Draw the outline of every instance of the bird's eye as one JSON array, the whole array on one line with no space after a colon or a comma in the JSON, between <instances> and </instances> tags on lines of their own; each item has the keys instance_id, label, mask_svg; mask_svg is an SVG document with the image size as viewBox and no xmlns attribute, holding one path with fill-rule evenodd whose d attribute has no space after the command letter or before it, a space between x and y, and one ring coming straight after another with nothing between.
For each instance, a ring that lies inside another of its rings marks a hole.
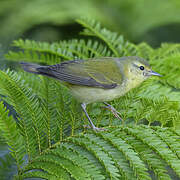
<instances>
[{"instance_id":1,"label":"bird's eye","mask_svg":"<svg viewBox=\"0 0 180 180\"><path fill-rule=\"evenodd\" d=\"M139 66L140 70L144 70L144 66L140 66L140 68Z\"/></svg>"}]
</instances>

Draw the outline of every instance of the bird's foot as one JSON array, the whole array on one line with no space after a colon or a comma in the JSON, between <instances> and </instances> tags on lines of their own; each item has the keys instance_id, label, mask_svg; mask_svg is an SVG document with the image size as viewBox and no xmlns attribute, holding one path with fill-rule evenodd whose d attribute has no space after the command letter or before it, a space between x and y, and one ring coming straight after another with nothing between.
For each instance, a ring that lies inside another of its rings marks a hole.
<instances>
[{"instance_id":1,"label":"bird's foot","mask_svg":"<svg viewBox=\"0 0 180 180\"><path fill-rule=\"evenodd\" d=\"M95 127L97 126L92 127L88 125L84 125L84 128L92 129L97 132L102 131L106 131L106 129L102 128Z\"/></svg>"},{"instance_id":2,"label":"bird's foot","mask_svg":"<svg viewBox=\"0 0 180 180\"><path fill-rule=\"evenodd\" d=\"M116 118L122 121L122 117L121 119L120 114L114 107L107 103L103 103L107 106L104 106L104 108L109 109L113 114Z\"/></svg>"}]
</instances>

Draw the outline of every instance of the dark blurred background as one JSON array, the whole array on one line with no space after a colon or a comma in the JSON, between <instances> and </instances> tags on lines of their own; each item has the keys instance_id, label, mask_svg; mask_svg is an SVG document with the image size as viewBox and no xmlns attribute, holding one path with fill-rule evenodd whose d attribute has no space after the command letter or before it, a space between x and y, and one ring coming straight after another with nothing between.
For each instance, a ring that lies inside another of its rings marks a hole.
<instances>
[{"instance_id":1,"label":"dark blurred background","mask_svg":"<svg viewBox=\"0 0 180 180\"><path fill-rule=\"evenodd\" d=\"M103 26L124 35L126 39L136 43L143 41L146 41L154 47L158 47L161 42L179 42L180 40L179 32L180 26L180 0L135 0L137 1L131 0L33 0L29 1L25 0L0 0L0 20L1 24L0 29L0 37L1 49L7 49L12 40L19 38L26 38L41 41L47 41L51 42L76 37L81 29L81 26L74 22L79 17L90 17L101 22Z\"/></svg>"},{"instance_id":2,"label":"dark blurred background","mask_svg":"<svg viewBox=\"0 0 180 180\"><path fill-rule=\"evenodd\" d=\"M162 42L180 42L180 0L98 0L0 0L0 68L13 67L13 65L10 61L6 61L3 55L12 47L10 45L13 40L20 38L25 39L31 39L39 41L46 41L51 42L74 38L78 38L78 34L82 29L82 27L74 21L80 17L89 17L101 22L102 25L112 31L115 31L122 35L131 42L138 43L144 41L148 43L153 47L159 47ZM0 137L0 179L11 179L13 174L16 170L12 164L12 160L8 154L7 148Z\"/></svg>"},{"instance_id":3,"label":"dark blurred background","mask_svg":"<svg viewBox=\"0 0 180 180\"><path fill-rule=\"evenodd\" d=\"M4 60L3 54L7 52L11 48L10 45L13 40L18 38L52 42L66 39L77 38L79 33L82 29L80 25L75 22L75 19L82 17L89 17L100 21L103 26L124 36L124 37L132 42L137 43L144 41L148 42L151 46L156 47L160 46L161 42L180 42L179 30L180 28L180 0L99 0L30 0L32 1L24 0L0 0L0 63L1 69L7 65L12 66L14 65Z\"/></svg>"}]
</instances>

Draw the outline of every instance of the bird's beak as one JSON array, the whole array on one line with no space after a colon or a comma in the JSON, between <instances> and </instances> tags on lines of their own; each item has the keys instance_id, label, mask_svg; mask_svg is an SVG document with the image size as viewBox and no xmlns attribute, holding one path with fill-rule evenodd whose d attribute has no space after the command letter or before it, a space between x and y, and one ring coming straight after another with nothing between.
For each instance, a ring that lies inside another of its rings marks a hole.
<instances>
[{"instance_id":1,"label":"bird's beak","mask_svg":"<svg viewBox=\"0 0 180 180\"><path fill-rule=\"evenodd\" d=\"M158 73L154 71L151 71L150 70L149 75L158 76L162 77L163 76Z\"/></svg>"}]
</instances>

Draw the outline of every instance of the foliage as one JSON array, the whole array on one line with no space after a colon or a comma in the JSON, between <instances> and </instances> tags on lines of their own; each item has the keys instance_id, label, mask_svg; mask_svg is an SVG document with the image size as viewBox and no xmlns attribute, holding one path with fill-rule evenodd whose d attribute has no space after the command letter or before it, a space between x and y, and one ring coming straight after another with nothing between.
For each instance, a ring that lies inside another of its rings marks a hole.
<instances>
[{"instance_id":1,"label":"foliage","mask_svg":"<svg viewBox=\"0 0 180 180\"><path fill-rule=\"evenodd\" d=\"M4 106L2 102L1 101L0 108L0 114L1 112L0 120L0 124L1 130L3 133L4 138L6 139L6 143L9 145L11 152L11 154L14 158L15 159L18 166L19 168L21 164L22 166L23 161L24 151L23 147L23 143L24 143L22 135L18 131L16 123L12 117L13 116L8 116L8 110L7 112L5 107L4 109Z\"/></svg>"},{"instance_id":2,"label":"foliage","mask_svg":"<svg viewBox=\"0 0 180 180\"><path fill-rule=\"evenodd\" d=\"M171 179L167 168L168 165L171 170L175 171L177 175L180 175L179 162L180 164L180 155L178 150L180 147L179 139L175 132L170 129L160 128L148 128L144 126L135 127L118 127L110 129L108 132L104 132L96 133L90 132L86 134L81 134L77 136L68 138L59 145L55 145L52 149L45 152L40 156L36 157L32 163L24 167L23 172L24 170L23 178L32 177L50 177L56 179L70 179L70 176L75 179L151 179L149 175L153 172L159 179ZM32 172L31 169L37 169ZM38 169L44 170L42 172Z\"/></svg>"},{"instance_id":3,"label":"foliage","mask_svg":"<svg viewBox=\"0 0 180 180\"><path fill-rule=\"evenodd\" d=\"M44 37L49 35L48 30L54 33L56 37L57 32L54 32L53 26L54 27L65 25L70 25L74 24L73 19L83 16L99 19L105 25L112 28L117 31L119 31L130 39L138 41L143 35L154 28L160 27L164 25L171 25L180 22L180 17L179 12L180 4L179 0L168 1L160 0L142 1L144 0L126 0L128 1L120 0L98 0L100 1L92 0L77 0L75 1L71 0L67 1L63 0L33 0L29 1L21 0L16 0L11 3L11 0L0 1L0 14L1 20L0 39L8 40L18 36L22 36L23 33L31 30L37 25L39 30L44 24L44 29L41 29L40 34L45 33ZM60 30L63 33L62 27Z\"/></svg>"},{"instance_id":4,"label":"foliage","mask_svg":"<svg viewBox=\"0 0 180 180\"><path fill-rule=\"evenodd\" d=\"M0 154L1 152L0 163L0 176L2 180L8 180L12 179L13 175L17 173L17 167L15 163L13 158L9 152L7 152L7 148L5 144L0 144L1 148ZM2 149L4 149L4 152L2 152ZM5 152L7 153L4 153Z\"/></svg>"},{"instance_id":5,"label":"foliage","mask_svg":"<svg viewBox=\"0 0 180 180\"><path fill-rule=\"evenodd\" d=\"M10 70L0 71L0 93L2 97L8 104L13 106L17 114L16 120L9 116L2 102L0 105L0 130L9 146L18 167L18 174L15 178L20 179L34 177L39 177L47 179L150 179L154 177L161 179L168 179L180 177L179 131L180 125L180 89L178 75L180 71L178 67L180 50L178 44L162 44L161 48L155 49L151 48L148 44L144 43L136 45L127 41L121 36L104 28L98 23L89 19L79 19L78 22L85 27L83 33L87 39L76 39L52 43L31 41L22 39L14 41L13 45L19 50L9 52L5 57L11 60L33 62L47 64L54 64L66 60L105 56L140 56L146 58L150 63L155 71L163 75L163 78L153 78L148 80L141 86L131 91L119 99L113 101L112 104L116 109L120 111L123 121L121 122L113 118L112 114L102 109L100 111L100 105L96 103L88 107L88 112L97 126L104 126L108 131L95 133L88 130L83 129L84 119L77 103L69 93L67 89L58 82L49 78L26 73L21 71L17 72ZM158 124L161 126L152 126Z\"/></svg>"}]
</instances>

